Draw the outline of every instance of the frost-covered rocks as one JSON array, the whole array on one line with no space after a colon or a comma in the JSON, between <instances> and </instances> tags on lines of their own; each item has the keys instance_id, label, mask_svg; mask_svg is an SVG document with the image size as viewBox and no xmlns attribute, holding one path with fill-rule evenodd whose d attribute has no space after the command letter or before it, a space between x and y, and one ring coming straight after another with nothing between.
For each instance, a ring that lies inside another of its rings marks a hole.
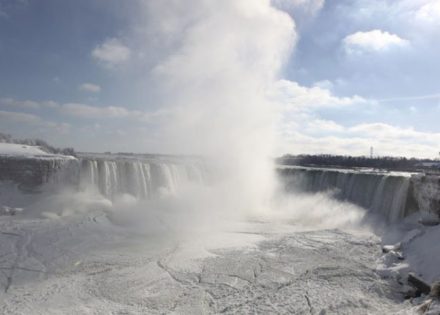
<instances>
[{"instance_id":1,"label":"frost-covered rocks","mask_svg":"<svg viewBox=\"0 0 440 315\"><path fill-rule=\"evenodd\" d=\"M417 175L412 177L412 179L414 190L414 195L416 199L419 206L420 211L429 213L434 214L437 218L437 222L440 214L440 175Z\"/></svg>"},{"instance_id":2,"label":"frost-covered rocks","mask_svg":"<svg viewBox=\"0 0 440 315\"><path fill-rule=\"evenodd\" d=\"M423 314L440 314L440 304L439 300L440 294L440 226L421 225L419 217L415 216L410 221L402 223L400 227L400 241L393 245L389 245L383 246L384 255L377 260L377 273L383 277L395 279L403 285L401 291L406 298L411 298L412 303L417 310ZM408 227L407 231L402 233L406 227Z\"/></svg>"},{"instance_id":3,"label":"frost-covered rocks","mask_svg":"<svg viewBox=\"0 0 440 315\"><path fill-rule=\"evenodd\" d=\"M7 182L18 185L21 191L26 192L33 192L41 185L47 182L65 163L76 159L71 156L52 154L45 152L38 147L33 146L5 143L0 143L0 181Z\"/></svg>"}]
</instances>

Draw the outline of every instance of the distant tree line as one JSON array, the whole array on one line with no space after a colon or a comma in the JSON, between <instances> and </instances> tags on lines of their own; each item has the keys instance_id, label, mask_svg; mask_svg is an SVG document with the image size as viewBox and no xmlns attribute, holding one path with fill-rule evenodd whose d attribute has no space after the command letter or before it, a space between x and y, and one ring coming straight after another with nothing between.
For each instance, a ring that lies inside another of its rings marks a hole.
<instances>
[{"instance_id":1,"label":"distant tree line","mask_svg":"<svg viewBox=\"0 0 440 315\"><path fill-rule=\"evenodd\" d=\"M311 166L334 167L354 168L361 167L383 169L392 170L411 171L426 168L437 168L440 166L440 162L438 161L427 159L422 159L399 157L374 157L356 156L334 155L323 154L321 155L284 155L276 160L277 163L283 165Z\"/></svg>"},{"instance_id":2,"label":"distant tree line","mask_svg":"<svg viewBox=\"0 0 440 315\"><path fill-rule=\"evenodd\" d=\"M65 155L76 156L75 150L72 148L57 148L50 145L45 141L40 139L14 139L10 134L0 133L0 143L10 143L27 145L36 146L40 147L42 150L48 153L55 154L61 154Z\"/></svg>"}]
</instances>

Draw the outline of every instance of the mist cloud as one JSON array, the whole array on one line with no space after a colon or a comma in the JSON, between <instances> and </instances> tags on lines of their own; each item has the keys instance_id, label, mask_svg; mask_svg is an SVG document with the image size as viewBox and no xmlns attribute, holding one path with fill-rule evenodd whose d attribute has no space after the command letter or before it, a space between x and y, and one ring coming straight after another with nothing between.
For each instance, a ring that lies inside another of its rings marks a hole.
<instances>
[{"instance_id":1,"label":"mist cloud","mask_svg":"<svg viewBox=\"0 0 440 315\"><path fill-rule=\"evenodd\" d=\"M159 127L163 145L169 150L178 153L200 154L214 160L222 177L218 183L217 196L213 200L241 210L260 207L262 199L270 197L273 181L273 166L269 159L274 153L275 138L274 129L279 109L267 98L267 91L275 84L296 40L294 23L290 16L272 6L269 1L238 0L214 1L192 0L190 6L195 10L187 10L188 3L161 1L145 1L146 29L154 31L145 43L156 42L155 48L167 54L157 58L151 69L151 77L159 91L159 102L172 111L174 115ZM144 48L144 55L150 55L148 44Z\"/></svg>"}]
</instances>

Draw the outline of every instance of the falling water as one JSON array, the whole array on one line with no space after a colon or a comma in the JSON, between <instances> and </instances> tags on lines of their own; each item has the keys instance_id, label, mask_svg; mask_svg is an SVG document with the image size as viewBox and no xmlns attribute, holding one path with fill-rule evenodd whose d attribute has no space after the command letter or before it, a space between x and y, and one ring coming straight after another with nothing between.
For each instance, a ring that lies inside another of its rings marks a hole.
<instances>
[{"instance_id":1,"label":"falling water","mask_svg":"<svg viewBox=\"0 0 440 315\"><path fill-rule=\"evenodd\" d=\"M86 156L75 159L62 161L56 165L56 169L43 176L42 182L45 183L46 190L57 190L67 188L73 188L78 191L98 193L109 200L113 200L122 194L128 194L139 200L151 199L153 197L168 194L176 194L179 190L188 185L198 185L207 183L207 173L203 162L199 159L182 158L138 157L128 157L109 156L103 157L98 156Z\"/></svg>"},{"instance_id":2,"label":"falling water","mask_svg":"<svg viewBox=\"0 0 440 315\"><path fill-rule=\"evenodd\" d=\"M407 201L413 197L409 192L411 181L409 174L393 174L338 170L333 170L306 168L283 168L280 172L285 182L286 189L290 191L299 191L312 192L331 191L333 196L340 200L349 201L354 203L374 213L384 216L388 222L395 222L410 213L416 210Z\"/></svg>"}]
</instances>

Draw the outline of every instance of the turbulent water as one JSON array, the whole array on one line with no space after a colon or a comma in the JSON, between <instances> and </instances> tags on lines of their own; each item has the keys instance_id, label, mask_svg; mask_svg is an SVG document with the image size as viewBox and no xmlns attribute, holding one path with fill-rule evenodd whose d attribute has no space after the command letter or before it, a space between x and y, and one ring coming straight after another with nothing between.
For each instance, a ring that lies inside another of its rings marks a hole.
<instances>
[{"instance_id":1,"label":"turbulent water","mask_svg":"<svg viewBox=\"0 0 440 315\"><path fill-rule=\"evenodd\" d=\"M36 190L42 190L49 193L62 189L70 188L79 191L86 191L97 193L110 200L114 200L117 196L128 194L139 200L145 200L162 194L175 193L180 187L190 184L204 184L208 179L208 173L202 160L195 158L187 158L151 156L152 157L138 156L101 155L96 154L83 156L76 159L60 159L52 161L40 160L42 170L36 175L40 178L34 181L39 187L32 187ZM28 188L25 182L28 178L16 175L22 170L20 169L14 171L8 180L19 184L19 186ZM14 168L15 164L11 163L10 168ZM26 169L21 171L25 173Z\"/></svg>"},{"instance_id":2,"label":"turbulent water","mask_svg":"<svg viewBox=\"0 0 440 315\"><path fill-rule=\"evenodd\" d=\"M352 202L374 213L382 215L389 222L395 222L412 213L421 210L414 192L414 183L418 181L408 173L386 173L382 172L328 169L292 167L290 168L283 168L279 171L284 181L287 190L293 192L303 191L315 193L315 192L328 191L338 199ZM417 185L418 190L423 189L420 185Z\"/></svg>"}]
</instances>

